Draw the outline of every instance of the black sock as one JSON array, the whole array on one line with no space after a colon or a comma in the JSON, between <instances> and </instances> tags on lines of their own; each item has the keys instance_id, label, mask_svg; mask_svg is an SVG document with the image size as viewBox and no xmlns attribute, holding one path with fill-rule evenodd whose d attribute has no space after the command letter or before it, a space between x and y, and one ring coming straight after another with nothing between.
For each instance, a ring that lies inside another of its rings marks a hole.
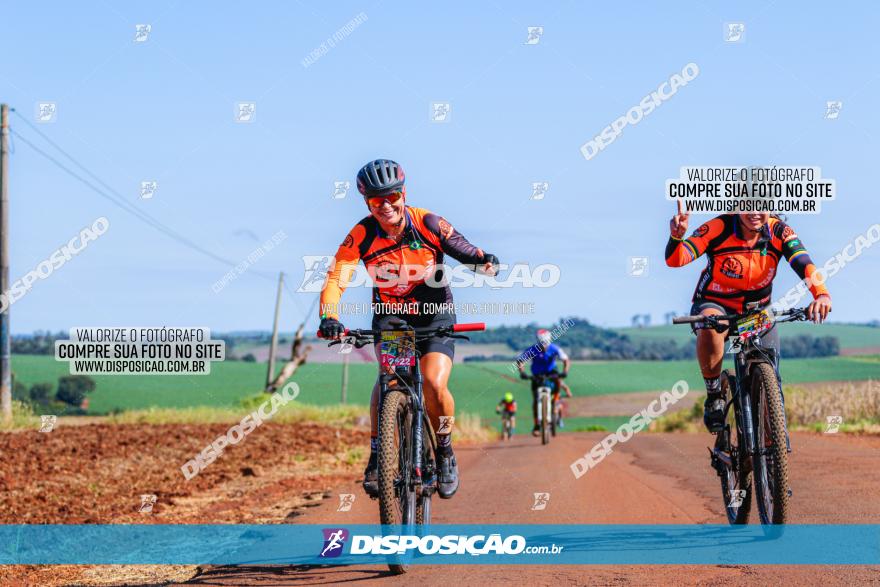
<instances>
[{"instance_id":1,"label":"black sock","mask_svg":"<svg viewBox=\"0 0 880 587\"><path fill-rule=\"evenodd\" d=\"M452 448L451 441L451 434L443 434L437 435L438 451L445 453L451 452Z\"/></svg>"},{"instance_id":2,"label":"black sock","mask_svg":"<svg viewBox=\"0 0 880 587\"><path fill-rule=\"evenodd\" d=\"M712 378L704 378L707 394L711 396L715 396L719 395L721 391L720 384L720 376Z\"/></svg>"}]
</instances>

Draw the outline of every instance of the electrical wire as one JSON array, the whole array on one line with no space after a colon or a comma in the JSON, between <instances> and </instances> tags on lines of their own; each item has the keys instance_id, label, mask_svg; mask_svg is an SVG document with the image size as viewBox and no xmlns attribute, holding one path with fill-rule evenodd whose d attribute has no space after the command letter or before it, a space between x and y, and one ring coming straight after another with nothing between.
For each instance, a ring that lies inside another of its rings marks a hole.
<instances>
[{"instance_id":1,"label":"electrical wire","mask_svg":"<svg viewBox=\"0 0 880 587\"><path fill-rule=\"evenodd\" d=\"M30 141L14 129L10 128L10 133L60 169L118 207L182 245L225 265L234 267L238 264L232 260L216 254L179 233L144 211L139 209L128 201L114 189L83 165L29 121L14 110L12 112L67 159L105 189L103 190L68 167L63 163ZM275 277L270 273L252 269L247 273L252 273L258 277L274 281Z\"/></svg>"}]
</instances>

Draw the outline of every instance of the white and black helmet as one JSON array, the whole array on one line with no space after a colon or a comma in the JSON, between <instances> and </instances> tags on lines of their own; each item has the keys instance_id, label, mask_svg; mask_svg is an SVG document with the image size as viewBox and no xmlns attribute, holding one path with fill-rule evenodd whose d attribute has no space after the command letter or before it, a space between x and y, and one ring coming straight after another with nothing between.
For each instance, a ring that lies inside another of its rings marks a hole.
<instances>
[{"instance_id":1,"label":"white and black helmet","mask_svg":"<svg viewBox=\"0 0 880 587\"><path fill-rule=\"evenodd\" d=\"M552 341L552 335L550 331L546 329L539 329L536 333L536 338L538 343L546 347L550 345Z\"/></svg>"},{"instance_id":2,"label":"white and black helmet","mask_svg":"<svg viewBox=\"0 0 880 587\"><path fill-rule=\"evenodd\" d=\"M394 161L386 159L378 159L368 163L361 168L357 175L357 184L359 192L365 196L382 196L402 189L405 182L405 176L403 168Z\"/></svg>"}]
</instances>

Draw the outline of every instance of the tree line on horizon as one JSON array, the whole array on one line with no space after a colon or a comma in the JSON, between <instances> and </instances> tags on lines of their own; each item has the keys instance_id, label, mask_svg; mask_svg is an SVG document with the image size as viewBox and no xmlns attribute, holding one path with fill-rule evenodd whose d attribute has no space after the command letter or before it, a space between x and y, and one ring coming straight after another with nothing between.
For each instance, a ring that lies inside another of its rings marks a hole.
<instances>
[{"instance_id":1,"label":"tree line on horizon","mask_svg":"<svg viewBox=\"0 0 880 587\"><path fill-rule=\"evenodd\" d=\"M500 355L469 357L470 361L511 360L534 344L536 331L543 327L557 334L556 342L575 360L648 360L657 361L690 359L695 358L696 337L690 337L687 342L680 343L672 338L634 338L618 331L593 325L586 319L578 317L564 317L554 324L503 325L489 328L485 331L468 333L472 342L486 344L505 344L512 352L508 355ZM840 354L840 345L837 337L829 336L816 337L804 334L782 337L782 352L786 358L801 358L835 356ZM30 335L14 335L11 341L12 353L20 355L54 355L54 340L67 340L69 335L65 332L38 331ZM256 360L251 352L239 358L233 349L241 343L258 344L268 344L271 333L251 332L244 334L219 334L214 337L225 340L228 360L242 360L252 362ZM287 336L281 336L278 344L288 343Z\"/></svg>"}]
</instances>

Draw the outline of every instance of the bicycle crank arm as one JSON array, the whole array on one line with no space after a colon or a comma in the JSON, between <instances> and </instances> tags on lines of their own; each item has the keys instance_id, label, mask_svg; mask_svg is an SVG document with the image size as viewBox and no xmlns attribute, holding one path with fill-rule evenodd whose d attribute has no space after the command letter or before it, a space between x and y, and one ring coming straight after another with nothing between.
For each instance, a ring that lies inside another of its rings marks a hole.
<instances>
[{"instance_id":1,"label":"bicycle crank arm","mask_svg":"<svg viewBox=\"0 0 880 587\"><path fill-rule=\"evenodd\" d=\"M713 460L717 459L719 461L727 468L732 469L733 467L733 462L730 456L726 453L717 449L709 449L711 456Z\"/></svg>"}]
</instances>

